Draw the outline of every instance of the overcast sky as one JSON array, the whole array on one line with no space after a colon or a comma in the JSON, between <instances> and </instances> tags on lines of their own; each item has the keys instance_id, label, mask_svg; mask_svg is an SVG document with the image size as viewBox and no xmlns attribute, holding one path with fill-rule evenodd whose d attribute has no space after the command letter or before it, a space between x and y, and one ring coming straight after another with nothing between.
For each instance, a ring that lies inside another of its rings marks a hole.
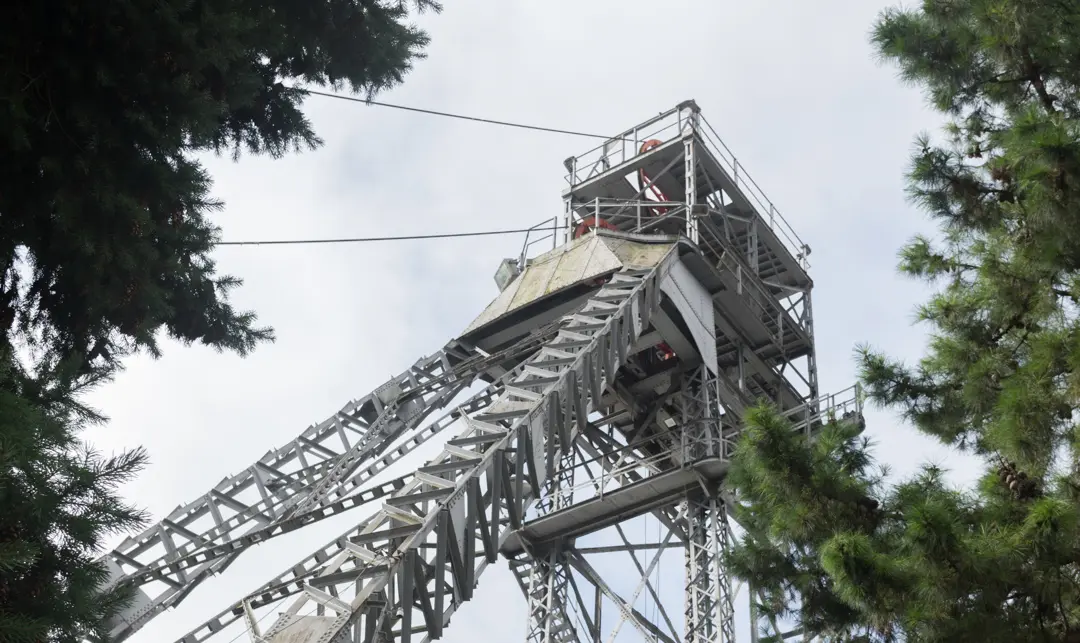
<instances>
[{"instance_id":1,"label":"overcast sky","mask_svg":"<svg viewBox=\"0 0 1080 643\"><path fill-rule=\"evenodd\" d=\"M581 0L515 1L446 0L443 14L420 18L433 37L428 53L401 87L378 97L387 102L575 130L614 134L691 97L804 240L810 243L818 353L823 391L840 390L854 382L852 346L865 341L899 356L916 358L924 344L923 329L911 327L912 310L926 290L895 274L896 252L903 241L929 224L903 197L903 176L916 132L937 127L918 90L900 85L894 68L877 65L866 39L875 15L886 3L870 0L762 0L736 3L729 0ZM196 347L166 345L163 359L135 358L117 380L94 393L90 401L112 419L87 435L105 451L146 445L152 466L128 491L133 500L161 516L386 380L463 329L497 293L492 276L500 259L519 252L520 238L495 237L377 244L219 248L220 270L246 279L232 299L277 329L278 340L245 359ZM596 145L587 139L465 122L313 97L306 107L326 147L278 161L256 158L206 160L226 207L217 220L227 241L412 234L524 227L559 213L564 159ZM308 553L309 546L329 539L325 531L262 546L131 639L136 643L171 641ZM466 605L444 641L519 640L524 632L524 601L503 565L486 573L474 601ZM888 414L874 411L867 418L880 455L901 476L930 459L970 476L972 463L942 451ZM673 592L668 610L680 615L681 554L665 563L664 581ZM330 529L330 536L356 519L347 517Z\"/></svg>"}]
</instances>

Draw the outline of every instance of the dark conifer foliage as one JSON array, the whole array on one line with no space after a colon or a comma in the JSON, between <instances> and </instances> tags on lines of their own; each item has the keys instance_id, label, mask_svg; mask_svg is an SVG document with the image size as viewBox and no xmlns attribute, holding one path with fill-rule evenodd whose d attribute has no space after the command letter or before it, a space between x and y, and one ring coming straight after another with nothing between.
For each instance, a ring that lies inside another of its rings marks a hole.
<instances>
[{"instance_id":1,"label":"dark conifer foliage","mask_svg":"<svg viewBox=\"0 0 1080 643\"><path fill-rule=\"evenodd\" d=\"M302 110L304 85L371 95L401 82L429 40L410 20L418 12L441 9L434 0L132 0L93 2L43 0L12 4L0 19L0 643L69 641L100 626L120 597L99 592L105 569L91 562L105 535L139 526L143 514L119 500L116 486L136 473L146 461L141 449L107 458L81 445L77 429L100 418L78 404L78 393L117 372L123 357L141 349L156 354L161 336L245 354L273 334L250 313L233 308L227 294L241 281L216 272L211 250L220 233L210 218L223 205L213 198L211 179L196 157L202 152L281 155L317 147L321 142Z\"/></svg>"},{"instance_id":2,"label":"dark conifer foliage","mask_svg":"<svg viewBox=\"0 0 1080 643\"><path fill-rule=\"evenodd\" d=\"M910 366L869 349L859 349L860 372L870 400L897 411L917 430L984 460L986 473L974 489L951 488L941 471L929 465L913 479L885 484L864 441L839 426L831 428L809 445L765 410L752 415L731 481L745 505L736 510L750 529L731 557L737 573L764 590L763 611L792 619L830 640L975 641L1080 641L1080 435L1076 423L1080 382L1080 44L1080 3L1070 0L926 0L914 8L886 10L875 25L871 39L883 58L899 67L905 80L920 87L949 123L942 137L920 137L909 177L910 197L941 226L939 236L912 240L899 254L902 272L936 285L936 294L917 311L932 340L924 358Z\"/></svg>"},{"instance_id":3,"label":"dark conifer foliage","mask_svg":"<svg viewBox=\"0 0 1080 643\"><path fill-rule=\"evenodd\" d=\"M145 514L120 499L117 488L141 470L147 458L141 448L107 458L78 441L75 432L85 424L102 420L94 412L75 402L81 390L41 384L56 381L50 377L33 378L9 365L0 372L0 638L2 642L78 641L80 633L105 635L103 624L129 596L123 587L103 592L108 570L93 562L105 537L137 528L145 522ZM95 383L84 379L83 388Z\"/></svg>"},{"instance_id":4,"label":"dark conifer foliage","mask_svg":"<svg viewBox=\"0 0 1080 643\"><path fill-rule=\"evenodd\" d=\"M163 327L173 338L243 352L272 335L248 313L232 309L225 296L238 280L216 274L209 251L218 231L207 217L222 205L212 197L210 178L191 153L201 151L266 153L274 156L319 145L319 139L301 110L303 95L297 84L329 85L367 94L398 84L427 43L427 35L406 23L411 5L395 0L133 0L89 3L50 0L20 3L5 13L0 35L0 329L20 331L56 360L75 358L84 365L109 361L135 347L156 348L155 333ZM415 0L418 9L437 9L432 0Z\"/></svg>"}]
</instances>

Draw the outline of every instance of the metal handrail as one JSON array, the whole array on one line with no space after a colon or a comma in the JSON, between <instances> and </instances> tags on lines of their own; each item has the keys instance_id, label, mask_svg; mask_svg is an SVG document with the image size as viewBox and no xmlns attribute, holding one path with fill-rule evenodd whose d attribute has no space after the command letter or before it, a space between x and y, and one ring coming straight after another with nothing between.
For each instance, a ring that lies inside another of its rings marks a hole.
<instances>
[{"instance_id":1,"label":"metal handrail","mask_svg":"<svg viewBox=\"0 0 1080 643\"><path fill-rule=\"evenodd\" d=\"M735 186L746 198L757 214L777 236L803 269L808 269L810 248L801 238L760 186L739 162L735 155L704 116L698 113L699 126L694 129L697 139L730 177ZM568 173L563 177L570 186L576 185L627 161L638 154L642 142L654 138L666 143L683 135L682 104L619 134L578 156L568 159ZM628 142L632 149L626 150ZM674 133L667 134L674 127Z\"/></svg>"},{"instance_id":2,"label":"metal handrail","mask_svg":"<svg viewBox=\"0 0 1080 643\"><path fill-rule=\"evenodd\" d=\"M621 143L620 150L620 163L626 161L625 142L631 142L633 149L631 156L638 154L638 147L640 143L650 138L654 138L661 132L673 126L677 127L680 123L677 119L675 123L664 125L652 131L648 134L641 134L644 129L668 119L673 115L677 117L681 108L677 106L667 110L656 116L616 135L597 146L577 156L575 160L586 158L600 151L600 158L593 162L593 166L609 156L605 150L610 147L612 143L617 142ZM576 170L572 170L564 177L571 186L579 182Z\"/></svg>"},{"instance_id":3,"label":"metal handrail","mask_svg":"<svg viewBox=\"0 0 1080 643\"><path fill-rule=\"evenodd\" d=\"M798 328L798 322L787 313L756 278L755 274L734 249L720 237L707 219L703 218L699 222L699 245L705 245L719 258L722 265L735 274L739 281L740 295L745 294L758 308L757 312L764 322L771 318L776 324L776 333L765 324L776 346L783 347L783 339L784 317L789 318Z\"/></svg>"},{"instance_id":4,"label":"metal handrail","mask_svg":"<svg viewBox=\"0 0 1080 643\"><path fill-rule=\"evenodd\" d=\"M702 116L699 121L706 126L697 130L704 136L698 139L702 142L730 174L737 187L756 204L758 215L768 222L769 228L778 233L804 270L809 268L808 256L810 247L798 236L794 229L756 182L740 164L734 154L718 135L710 123Z\"/></svg>"},{"instance_id":5,"label":"metal handrail","mask_svg":"<svg viewBox=\"0 0 1080 643\"><path fill-rule=\"evenodd\" d=\"M642 131L643 125L639 125L638 129L627 131L632 136L622 136L609 139L599 146L573 158L573 165L563 179L571 186L588 180L594 176L623 163L637 155L641 144L650 139L657 139L667 142L677 137L682 125L678 119L646 133ZM663 134L669 129L675 129L677 135L664 138ZM665 118L676 112L672 111L665 114ZM630 146L629 152L627 148L628 142ZM649 122L656 122L659 118Z\"/></svg>"}]
</instances>

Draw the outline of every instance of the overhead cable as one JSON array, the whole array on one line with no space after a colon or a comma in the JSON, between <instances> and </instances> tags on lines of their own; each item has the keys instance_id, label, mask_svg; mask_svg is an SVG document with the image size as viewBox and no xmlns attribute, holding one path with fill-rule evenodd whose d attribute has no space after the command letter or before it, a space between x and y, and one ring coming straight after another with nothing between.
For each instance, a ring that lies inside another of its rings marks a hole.
<instances>
[{"instance_id":1,"label":"overhead cable","mask_svg":"<svg viewBox=\"0 0 1080 643\"><path fill-rule=\"evenodd\" d=\"M473 237L515 234L534 232L542 233L555 230L558 226L548 225L548 226L506 230L500 230L412 235L369 237L341 238L311 239L260 240L252 241L222 241L214 244L218 246L287 245L326 244L380 242L439 239Z\"/></svg>"},{"instance_id":2,"label":"overhead cable","mask_svg":"<svg viewBox=\"0 0 1080 643\"><path fill-rule=\"evenodd\" d=\"M575 136L608 140L615 138L611 136L522 123L511 122L434 110L388 103L339 94L308 89L301 89L306 93L311 95L342 100L407 111L502 126Z\"/></svg>"}]
</instances>

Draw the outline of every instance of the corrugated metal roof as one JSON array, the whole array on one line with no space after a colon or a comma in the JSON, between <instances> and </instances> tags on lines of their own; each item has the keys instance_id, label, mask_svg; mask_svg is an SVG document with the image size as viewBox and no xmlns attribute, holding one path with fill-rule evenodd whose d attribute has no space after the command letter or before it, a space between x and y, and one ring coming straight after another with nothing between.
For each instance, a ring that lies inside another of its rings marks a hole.
<instances>
[{"instance_id":1,"label":"corrugated metal roof","mask_svg":"<svg viewBox=\"0 0 1080 643\"><path fill-rule=\"evenodd\" d=\"M588 234L565 245L534 258L526 268L466 329L463 334L468 334L528 304L581 282L627 267L649 268L657 264L674 244L668 239L651 242L622 238L618 234L601 231L596 234Z\"/></svg>"}]
</instances>

